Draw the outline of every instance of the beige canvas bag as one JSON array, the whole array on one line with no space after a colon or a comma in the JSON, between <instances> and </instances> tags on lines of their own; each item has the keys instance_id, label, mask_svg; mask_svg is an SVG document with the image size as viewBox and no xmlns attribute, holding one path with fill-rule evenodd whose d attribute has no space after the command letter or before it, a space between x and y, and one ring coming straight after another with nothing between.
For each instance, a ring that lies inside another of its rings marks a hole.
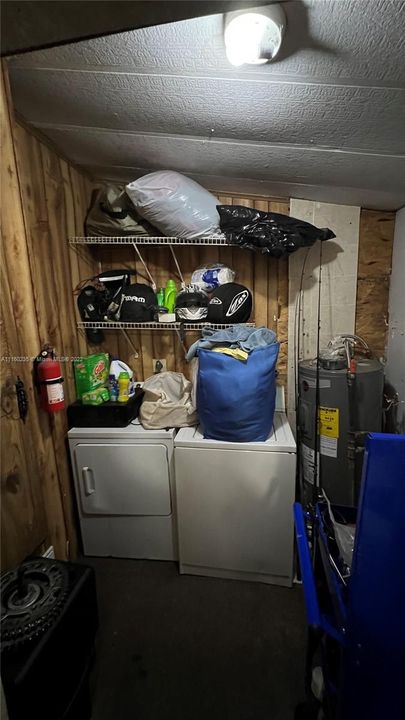
<instances>
[{"instance_id":1,"label":"beige canvas bag","mask_svg":"<svg viewBox=\"0 0 405 720\"><path fill-rule=\"evenodd\" d=\"M192 402L192 383L181 373L167 371L159 373L147 379L143 384L144 398L140 410L140 419L143 426L147 429L162 429L170 427L183 427L198 424L198 418L195 407Z\"/></svg>"},{"instance_id":2,"label":"beige canvas bag","mask_svg":"<svg viewBox=\"0 0 405 720\"><path fill-rule=\"evenodd\" d=\"M123 236L127 235L134 236L157 235L161 234L138 215L123 186L111 184L101 187L93 193L91 206L86 219L85 227L86 235L91 236Z\"/></svg>"}]
</instances>

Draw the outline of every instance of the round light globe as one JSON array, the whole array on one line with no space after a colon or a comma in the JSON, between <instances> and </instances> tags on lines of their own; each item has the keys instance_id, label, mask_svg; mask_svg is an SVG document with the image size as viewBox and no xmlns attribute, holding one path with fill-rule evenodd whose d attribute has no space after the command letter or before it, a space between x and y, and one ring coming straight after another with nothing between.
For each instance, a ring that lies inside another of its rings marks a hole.
<instances>
[{"instance_id":1,"label":"round light globe","mask_svg":"<svg viewBox=\"0 0 405 720\"><path fill-rule=\"evenodd\" d=\"M226 17L224 37L227 57L231 64L238 66L245 64L264 64L274 59L280 50L286 24L285 14L281 6L277 4L244 12L245 11L229 13Z\"/></svg>"}]
</instances>

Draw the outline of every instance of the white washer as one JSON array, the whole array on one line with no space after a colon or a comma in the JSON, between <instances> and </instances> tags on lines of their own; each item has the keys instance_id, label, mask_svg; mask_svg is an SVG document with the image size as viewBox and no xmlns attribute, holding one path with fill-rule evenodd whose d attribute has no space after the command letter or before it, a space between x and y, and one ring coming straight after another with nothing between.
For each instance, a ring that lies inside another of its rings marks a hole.
<instances>
[{"instance_id":1,"label":"white washer","mask_svg":"<svg viewBox=\"0 0 405 720\"><path fill-rule=\"evenodd\" d=\"M285 412L275 411L272 435L265 442L233 443L204 439L200 428L183 428L176 435L175 446L176 487L180 572L201 575L258 581L287 586L292 585L293 571L293 506L295 491L296 445Z\"/></svg>"},{"instance_id":2,"label":"white washer","mask_svg":"<svg viewBox=\"0 0 405 720\"><path fill-rule=\"evenodd\" d=\"M175 430L146 430L139 424L132 424L124 428L72 428L68 435L84 550L86 555L167 560L177 560L177 533L175 525L174 480L174 442Z\"/></svg>"}]
</instances>

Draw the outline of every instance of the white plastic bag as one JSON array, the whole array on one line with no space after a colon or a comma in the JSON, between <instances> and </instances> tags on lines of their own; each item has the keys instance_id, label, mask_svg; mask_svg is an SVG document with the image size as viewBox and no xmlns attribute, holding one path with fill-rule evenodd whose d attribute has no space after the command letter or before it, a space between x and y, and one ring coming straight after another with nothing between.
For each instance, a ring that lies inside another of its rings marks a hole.
<instances>
[{"instance_id":1,"label":"white plastic bag","mask_svg":"<svg viewBox=\"0 0 405 720\"><path fill-rule=\"evenodd\" d=\"M228 283L233 282L235 278L235 272L228 267L219 263L197 268L192 274L190 283L207 292L211 292L221 285Z\"/></svg>"},{"instance_id":2,"label":"white plastic bag","mask_svg":"<svg viewBox=\"0 0 405 720\"><path fill-rule=\"evenodd\" d=\"M337 521L332 510L331 504L325 492L323 494L327 504L335 535L336 542L341 556L347 567L351 570L356 531L356 525L344 524Z\"/></svg>"},{"instance_id":3,"label":"white plastic bag","mask_svg":"<svg viewBox=\"0 0 405 720\"><path fill-rule=\"evenodd\" d=\"M167 371L156 374L146 379L143 385L144 396L140 411L140 419L143 426L147 429L162 429L170 427L183 427L197 424L198 418L191 397L192 385L182 373L171 372Z\"/></svg>"},{"instance_id":4,"label":"white plastic bag","mask_svg":"<svg viewBox=\"0 0 405 720\"><path fill-rule=\"evenodd\" d=\"M219 228L219 217L216 207L218 200L210 193L195 182L179 173L172 171L159 171L144 176L126 185L126 191L139 214L160 230L164 235L192 239L203 236L212 235L221 235Z\"/></svg>"}]
</instances>

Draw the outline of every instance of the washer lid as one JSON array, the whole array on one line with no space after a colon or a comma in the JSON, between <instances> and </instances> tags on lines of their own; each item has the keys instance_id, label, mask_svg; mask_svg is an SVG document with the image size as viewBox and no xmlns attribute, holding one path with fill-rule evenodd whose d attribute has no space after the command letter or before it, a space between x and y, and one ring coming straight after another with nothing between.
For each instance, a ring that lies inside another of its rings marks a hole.
<instances>
[{"instance_id":1,"label":"washer lid","mask_svg":"<svg viewBox=\"0 0 405 720\"><path fill-rule=\"evenodd\" d=\"M250 450L281 452L296 452L296 444L285 412L276 411L274 415L273 426L273 431L267 440L262 442L228 442L209 439L204 438L201 426L183 428L179 430L175 438L175 447L201 447L215 449Z\"/></svg>"},{"instance_id":2,"label":"washer lid","mask_svg":"<svg viewBox=\"0 0 405 720\"><path fill-rule=\"evenodd\" d=\"M83 428L72 428L68 433L68 439L76 438L81 439L90 438L121 440L119 439L132 440L138 439L143 441L148 440L173 440L177 430L173 428L166 429L146 430L140 423L138 418L130 423L127 427L93 428L89 427Z\"/></svg>"}]
</instances>

